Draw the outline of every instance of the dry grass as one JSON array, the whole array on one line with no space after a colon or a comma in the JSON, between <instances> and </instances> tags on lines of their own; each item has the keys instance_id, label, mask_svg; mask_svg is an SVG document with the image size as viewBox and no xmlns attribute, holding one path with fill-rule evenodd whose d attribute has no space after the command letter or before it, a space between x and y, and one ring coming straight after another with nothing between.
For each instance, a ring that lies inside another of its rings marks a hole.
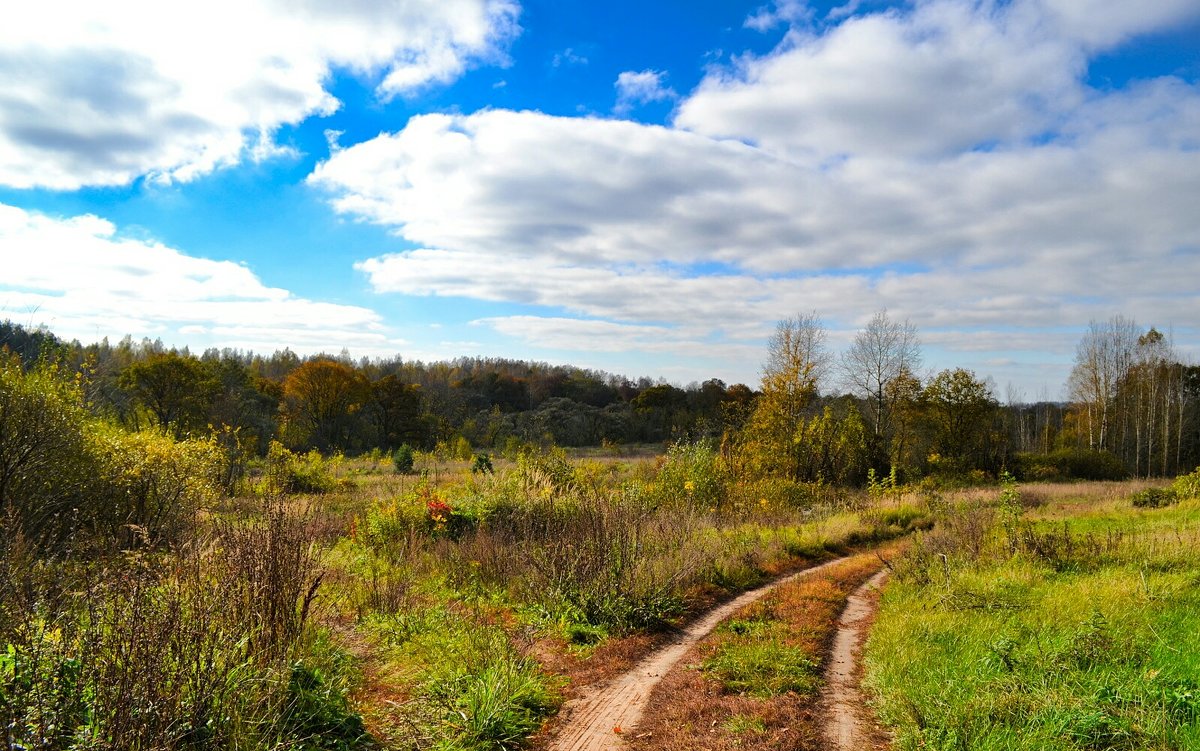
<instances>
[{"instance_id":1,"label":"dry grass","mask_svg":"<svg viewBox=\"0 0 1200 751\"><path fill-rule=\"evenodd\" d=\"M643 751L691 751L702 747L712 751L798 749L819 749L824 748L816 692L789 692L768 697L731 693L698 666L740 636L723 628L710 636L658 685L651 697L645 721L626 735L630 748ZM749 621L768 619L782 623L782 641L809 654L818 667L826 657L836 629L836 622L850 593L882 565L877 553L864 553L855 556L821 574L786 585L736 614L732 620ZM894 545L883 556L895 554Z\"/></svg>"}]
</instances>

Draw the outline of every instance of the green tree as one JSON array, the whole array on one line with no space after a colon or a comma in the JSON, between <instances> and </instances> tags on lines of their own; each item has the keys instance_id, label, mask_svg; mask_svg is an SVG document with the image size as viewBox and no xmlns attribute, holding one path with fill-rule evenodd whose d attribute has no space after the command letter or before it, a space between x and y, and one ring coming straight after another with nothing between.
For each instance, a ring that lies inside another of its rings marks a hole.
<instances>
[{"instance_id":1,"label":"green tree","mask_svg":"<svg viewBox=\"0 0 1200 751\"><path fill-rule=\"evenodd\" d=\"M931 444L934 451L952 461L957 469L990 468L989 456L992 452L993 422L1000 406L989 385L976 377L972 371L957 368L940 371L925 387L923 394L926 422L931 434Z\"/></svg>"},{"instance_id":2,"label":"green tree","mask_svg":"<svg viewBox=\"0 0 1200 751\"><path fill-rule=\"evenodd\" d=\"M370 413L376 429L376 439L381 447L391 450L405 444L412 446L423 446L429 442L429 427L424 415L421 390L418 385L406 383L395 375L387 375L370 384Z\"/></svg>"},{"instance_id":3,"label":"green tree","mask_svg":"<svg viewBox=\"0 0 1200 751\"><path fill-rule=\"evenodd\" d=\"M120 374L119 381L121 388L128 392L135 403L147 410L155 423L171 433L178 439L190 434L204 431L211 405L221 385L206 364L190 356L171 351L157 354L131 364Z\"/></svg>"},{"instance_id":4,"label":"green tree","mask_svg":"<svg viewBox=\"0 0 1200 751\"><path fill-rule=\"evenodd\" d=\"M803 474L799 445L796 437L819 393L820 380L826 369L828 360L825 348L825 331L819 318L814 314L781 320L769 343L760 396L755 403L754 411L742 432L740 453L751 469L758 474L781 476L790 479L801 479Z\"/></svg>"}]
</instances>

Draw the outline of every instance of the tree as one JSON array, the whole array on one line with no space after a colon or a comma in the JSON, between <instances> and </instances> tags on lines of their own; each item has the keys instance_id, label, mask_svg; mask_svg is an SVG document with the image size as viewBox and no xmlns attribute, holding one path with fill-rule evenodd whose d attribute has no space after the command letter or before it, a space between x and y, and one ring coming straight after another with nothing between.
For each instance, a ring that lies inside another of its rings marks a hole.
<instances>
[{"instance_id":1,"label":"tree","mask_svg":"<svg viewBox=\"0 0 1200 751\"><path fill-rule=\"evenodd\" d=\"M1104 451L1112 448L1112 430L1119 384L1132 364L1138 336L1135 322L1120 316L1116 316L1103 323L1092 321L1077 348L1074 366L1070 375L1069 385L1071 398L1082 410L1090 449Z\"/></svg>"},{"instance_id":2,"label":"tree","mask_svg":"<svg viewBox=\"0 0 1200 751\"><path fill-rule=\"evenodd\" d=\"M374 419L378 442L381 447L391 450L403 445L420 446L427 444L429 439L427 422L423 416L421 392L419 385L405 383L394 375L387 375L371 384L371 414Z\"/></svg>"},{"instance_id":3,"label":"tree","mask_svg":"<svg viewBox=\"0 0 1200 751\"><path fill-rule=\"evenodd\" d=\"M369 395L369 385L362 373L344 362L328 359L316 359L305 362L290 373L284 381L284 414L288 439L295 445L311 445L321 450L342 449L349 447L353 425Z\"/></svg>"},{"instance_id":4,"label":"tree","mask_svg":"<svg viewBox=\"0 0 1200 751\"><path fill-rule=\"evenodd\" d=\"M768 355L764 367L761 394L756 402L754 412L744 428L742 442L746 459L760 473L800 480L801 463L796 441L798 432L819 392L820 381L827 369L828 355L825 346L825 329L816 313L788 318L779 322L768 344Z\"/></svg>"},{"instance_id":5,"label":"tree","mask_svg":"<svg viewBox=\"0 0 1200 751\"><path fill-rule=\"evenodd\" d=\"M219 383L206 364L191 356L171 351L149 355L146 359L134 362L124 369L119 378L120 387L129 393L134 402L145 408L152 416L156 424L169 431L178 439L206 428L209 409L219 388Z\"/></svg>"},{"instance_id":6,"label":"tree","mask_svg":"<svg viewBox=\"0 0 1200 751\"><path fill-rule=\"evenodd\" d=\"M979 468L988 462L993 421L999 406L990 386L984 381L976 378L972 371L959 368L944 370L937 374L924 389L923 395L927 424L931 431L932 445L937 453L954 461L958 469Z\"/></svg>"},{"instance_id":7,"label":"tree","mask_svg":"<svg viewBox=\"0 0 1200 751\"><path fill-rule=\"evenodd\" d=\"M888 446L893 434L893 404L889 387L893 382L918 370L921 362L920 344L915 327L908 321L895 321L889 318L885 309L874 315L863 330L858 333L850 347L843 354L840 362L842 377L850 392L864 401L870 437L869 445L875 461L887 459L894 461L896 451Z\"/></svg>"},{"instance_id":8,"label":"tree","mask_svg":"<svg viewBox=\"0 0 1200 751\"><path fill-rule=\"evenodd\" d=\"M687 409L687 395L684 391L669 384L658 384L645 389L632 400L631 404L635 413L644 417L648 428L648 437L654 441L664 440L676 437L680 427L680 415Z\"/></svg>"}]
</instances>

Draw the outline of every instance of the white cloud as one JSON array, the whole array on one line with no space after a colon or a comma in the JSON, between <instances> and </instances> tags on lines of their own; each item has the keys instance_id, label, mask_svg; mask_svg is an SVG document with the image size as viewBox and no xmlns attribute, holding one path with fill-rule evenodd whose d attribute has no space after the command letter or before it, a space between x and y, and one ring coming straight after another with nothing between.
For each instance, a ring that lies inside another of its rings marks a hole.
<instances>
[{"instance_id":1,"label":"white cloud","mask_svg":"<svg viewBox=\"0 0 1200 751\"><path fill-rule=\"evenodd\" d=\"M368 77L382 76L377 92L384 99L427 84L450 82L476 61L502 61L502 45L516 33L516 0L356 0L344 3L271 0L215 0L201 4L157 3L134 0L46 0L7 8L0 36L0 186L72 189L87 185L118 185L140 176L183 181L245 158L264 158L285 153L272 140L277 127L335 111L340 104L325 88L333 69L347 69Z\"/></svg>"},{"instance_id":2,"label":"white cloud","mask_svg":"<svg viewBox=\"0 0 1200 751\"><path fill-rule=\"evenodd\" d=\"M933 333L938 351L968 353L980 369L1003 358L1038 375L1049 362L1065 376L1073 328L1120 311L1149 323L1187 325L1200 301L1200 218L1200 85L1169 77L1140 81L1116 91L1094 91L1083 82L1091 44L1149 28L1150 21L1106 21L1104 33L1071 25L1032 1L1000 5L930 0L911 9L858 16L820 33L794 31L776 53L711 76L680 108L676 128L492 109L467 116L432 115L413 118L405 129L340 151L316 169L309 182L327 191L338 212L392 228L419 249L365 260L358 265L378 292L449 296L536 306L547 311L544 323L527 317L488 321L496 330L530 341L577 342L576 349L610 346L622 332L632 350L661 352L664 339L703 344L714 351L760 344L774 320L797 311L818 310L847 337L859 318L883 307ZM1047 358L994 356L1019 347ZM1146 18L1177 18L1166 2ZM587 317L581 324L564 324L566 316ZM660 339L642 327L668 329Z\"/></svg>"},{"instance_id":3,"label":"white cloud","mask_svg":"<svg viewBox=\"0 0 1200 751\"><path fill-rule=\"evenodd\" d=\"M620 73L614 85L617 91L617 102L613 110L618 113L626 113L638 105L654 102L677 99L678 94L664 83L666 74L660 71L644 70L639 72L627 71Z\"/></svg>"},{"instance_id":4,"label":"white cloud","mask_svg":"<svg viewBox=\"0 0 1200 751\"><path fill-rule=\"evenodd\" d=\"M379 315L363 307L325 303L294 296L286 290L266 286L250 269L235 263L194 257L158 243L122 238L111 223L91 215L60 219L0 204L0 255L6 271L0 281L0 316L23 323L46 324L61 337L92 341L104 336L162 337L167 343L205 340L214 345L272 351L286 346L303 353L349 346L364 354L393 354L401 342L391 338Z\"/></svg>"},{"instance_id":5,"label":"white cloud","mask_svg":"<svg viewBox=\"0 0 1200 751\"><path fill-rule=\"evenodd\" d=\"M1085 58L1075 46L1024 27L1012 18L996 19L990 5L977 5L948 0L920 3L911 14L883 13L852 17L819 37L794 34L775 52L762 58L741 58L735 69L713 71L680 107L676 125L713 136L746 139L780 155L813 163L849 155L940 157L996 141L1011 142L1040 134L1055 124L1060 113L1078 103L1083 95L1079 81Z\"/></svg>"},{"instance_id":6,"label":"white cloud","mask_svg":"<svg viewBox=\"0 0 1200 751\"><path fill-rule=\"evenodd\" d=\"M587 57L577 52L572 48L568 48L554 55L551 62L552 67L557 68L564 66L586 65L590 62Z\"/></svg>"},{"instance_id":7,"label":"white cloud","mask_svg":"<svg viewBox=\"0 0 1200 751\"><path fill-rule=\"evenodd\" d=\"M777 0L770 6L763 6L759 8L743 22L745 27L761 32L765 32L782 24L790 25L809 20L813 17L813 12L803 0Z\"/></svg>"}]
</instances>

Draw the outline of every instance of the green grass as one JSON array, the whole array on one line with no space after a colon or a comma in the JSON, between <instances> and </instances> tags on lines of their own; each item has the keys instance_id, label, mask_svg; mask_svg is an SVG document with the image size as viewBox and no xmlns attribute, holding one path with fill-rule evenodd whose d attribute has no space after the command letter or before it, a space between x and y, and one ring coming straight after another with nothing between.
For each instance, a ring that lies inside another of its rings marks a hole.
<instances>
[{"instance_id":1,"label":"green grass","mask_svg":"<svg viewBox=\"0 0 1200 751\"><path fill-rule=\"evenodd\" d=\"M801 647L786 645L769 632L725 642L719 646L714 654L704 661L702 668L721 682L726 691L764 697L774 696L788 692L807 694L815 690L819 680L817 675L818 665Z\"/></svg>"},{"instance_id":2,"label":"green grass","mask_svg":"<svg viewBox=\"0 0 1200 751\"><path fill-rule=\"evenodd\" d=\"M1121 510L1104 500L1094 508L1049 508L1005 531L998 520L977 559L951 539L932 534L901 567L901 575L889 586L867 649L868 681L877 695L880 718L895 729L898 749L1200 749L1200 544L1196 505L1187 503L1161 511Z\"/></svg>"}]
</instances>

